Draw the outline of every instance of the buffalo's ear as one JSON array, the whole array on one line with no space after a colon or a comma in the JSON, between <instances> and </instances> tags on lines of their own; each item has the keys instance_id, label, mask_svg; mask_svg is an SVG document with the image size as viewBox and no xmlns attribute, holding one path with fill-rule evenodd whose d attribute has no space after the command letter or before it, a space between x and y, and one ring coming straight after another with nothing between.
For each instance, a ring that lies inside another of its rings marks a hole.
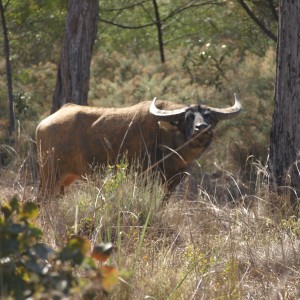
<instances>
[{"instance_id":1,"label":"buffalo's ear","mask_svg":"<svg viewBox=\"0 0 300 300\"><path fill-rule=\"evenodd\" d=\"M176 130L177 132L177 126L172 124L171 122L161 121L159 121L158 124L159 128L164 131L174 131Z\"/></svg>"},{"instance_id":2,"label":"buffalo's ear","mask_svg":"<svg viewBox=\"0 0 300 300\"><path fill-rule=\"evenodd\" d=\"M185 138L184 136L178 128L178 127L173 125L169 122L163 121L159 121L158 124L160 131L159 130L160 138L160 149L164 154L166 150L168 154L169 152L168 148L169 149L176 149L185 142Z\"/></svg>"}]
</instances>

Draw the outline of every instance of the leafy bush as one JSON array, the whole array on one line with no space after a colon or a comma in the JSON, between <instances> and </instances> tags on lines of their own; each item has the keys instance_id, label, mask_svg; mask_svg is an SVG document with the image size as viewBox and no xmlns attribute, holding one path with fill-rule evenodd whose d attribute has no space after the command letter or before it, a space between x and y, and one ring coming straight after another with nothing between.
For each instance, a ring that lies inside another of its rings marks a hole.
<instances>
[{"instance_id":1,"label":"leafy bush","mask_svg":"<svg viewBox=\"0 0 300 300\"><path fill-rule=\"evenodd\" d=\"M88 295L90 300L97 295L102 295L111 289L117 282L118 273L116 269L108 265L97 264L97 262L104 262L108 257L112 248L111 244L103 244L95 247L89 256L90 243L85 239L77 236L71 237L64 247L60 251L56 251L44 243L42 243L43 232L33 224L33 220L38 216L39 212L37 205L32 202L27 202L22 206L15 196L10 201L6 202L1 205L0 225L0 238L1 242L0 247L0 297L4 297L16 299L23 299L29 297L45 297L53 299L59 299L77 294Z\"/></svg>"}]
</instances>

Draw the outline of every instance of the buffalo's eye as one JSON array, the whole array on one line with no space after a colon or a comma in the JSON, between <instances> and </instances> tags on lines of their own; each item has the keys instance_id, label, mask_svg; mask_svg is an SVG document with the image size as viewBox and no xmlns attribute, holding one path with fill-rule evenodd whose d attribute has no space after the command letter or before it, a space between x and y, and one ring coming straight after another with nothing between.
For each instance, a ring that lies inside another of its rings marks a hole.
<instances>
[{"instance_id":1,"label":"buffalo's eye","mask_svg":"<svg viewBox=\"0 0 300 300\"><path fill-rule=\"evenodd\" d=\"M210 120L212 117L211 113L208 111L207 111L203 113L203 116L205 120Z\"/></svg>"},{"instance_id":2,"label":"buffalo's eye","mask_svg":"<svg viewBox=\"0 0 300 300\"><path fill-rule=\"evenodd\" d=\"M179 121L175 120L176 121L171 121L170 124L176 126L179 124Z\"/></svg>"},{"instance_id":3,"label":"buffalo's eye","mask_svg":"<svg viewBox=\"0 0 300 300\"><path fill-rule=\"evenodd\" d=\"M190 114L187 116L187 120L188 119L192 121L196 120L195 119L195 115L194 114Z\"/></svg>"}]
</instances>

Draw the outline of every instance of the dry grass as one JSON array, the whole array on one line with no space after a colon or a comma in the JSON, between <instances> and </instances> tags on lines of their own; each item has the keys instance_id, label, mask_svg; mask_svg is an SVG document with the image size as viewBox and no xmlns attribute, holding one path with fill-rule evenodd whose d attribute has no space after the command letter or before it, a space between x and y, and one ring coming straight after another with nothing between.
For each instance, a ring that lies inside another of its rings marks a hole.
<instances>
[{"instance_id":1,"label":"dry grass","mask_svg":"<svg viewBox=\"0 0 300 300\"><path fill-rule=\"evenodd\" d=\"M88 237L92 245L104 241L112 241L115 249L111 260L121 271L120 283L109 296L109 299L298 299L300 295L300 222L289 209L287 196L272 195L268 190L265 170L259 169L262 165L256 164L253 168L264 175L256 184L256 192L250 196L242 193L239 201L223 202L202 191L195 200L189 201L184 197L165 201L163 188L157 178L139 177L133 170L125 171L124 165L120 165L116 173L110 168L71 186L65 195L43 204L38 222L43 229L45 236L45 241L55 247L60 247L72 233ZM24 200L35 198L36 193L36 182L24 180L24 164L17 164L1 176L1 186L13 186L11 193L18 192ZM9 195L9 190L1 194L2 199Z\"/></svg>"}]
</instances>

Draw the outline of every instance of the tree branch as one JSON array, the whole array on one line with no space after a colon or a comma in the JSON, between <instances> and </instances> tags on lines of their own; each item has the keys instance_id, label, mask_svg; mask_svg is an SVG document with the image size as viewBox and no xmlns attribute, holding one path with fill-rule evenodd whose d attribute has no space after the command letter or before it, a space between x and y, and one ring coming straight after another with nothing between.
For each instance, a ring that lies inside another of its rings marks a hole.
<instances>
[{"instance_id":1,"label":"tree branch","mask_svg":"<svg viewBox=\"0 0 300 300\"><path fill-rule=\"evenodd\" d=\"M256 17L244 1L245 0L238 0L241 5L249 16L260 28L266 35L274 41L277 42L277 38L275 34L274 34L267 28L263 22Z\"/></svg>"},{"instance_id":2,"label":"tree branch","mask_svg":"<svg viewBox=\"0 0 300 300\"><path fill-rule=\"evenodd\" d=\"M156 22L149 23L147 24L134 26L121 24L108 20L107 20L100 18L99 17L99 21L112 25L118 27L125 29L139 29L148 27L152 26L156 24Z\"/></svg>"},{"instance_id":3,"label":"tree branch","mask_svg":"<svg viewBox=\"0 0 300 300\"><path fill-rule=\"evenodd\" d=\"M217 0L208 0L208 1L200 3L192 4L196 1L192 1L185 6L183 7L177 8L171 12L170 11L169 15L165 18L162 20L164 21L172 17L177 14L178 14L187 9L208 5L222 5L226 2L225 1L221 1L221 2Z\"/></svg>"},{"instance_id":4,"label":"tree branch","mask_svg":"<svg viewBox=\"0 0 300 300\"><path fill-rule=\"evenodd\" d=\"M224 1L221 2L217 0L213 1L210 0L202 3L193 4L194 2L195 1L191 1L190 3L183 7L174 9L173 11L169 13L166 17L161 19L160 22L162 23L185 10L191 8L203 6L211 4L223 5L226 2ZM131 25L126 25L114 22L114 21L99 18L99 21L115 26L125 29L140 29L157 25L157 22L155 21L146 24L133 26ZM138 3L141 4L142 2Z\"/></svg>"},{"instance_id":5,"label":"tree branch","mask_svg":"<svg viewBox=\"0 0 300 300\"><path fill-rule=\"evenodd\" d=\"M9 6L10 0L8 0L4 5L3 10L4 8L4 13L6 11L8 4Z\"/></svg>"},{"instance_id":6,"label":"tree branch","mask_svg":"<svg viewBox=\"0 0 300 300\"><path fill-rule=\"evenodd\" d=\"M159 47L161 62L162 64L165 63L165 57L163 43L162 23L162 22L160 18L158 6L156 0L152 0L153 4L153 6L155 14L156 24L158 35L158 39Z\"/></svg>"},{"instance_id":7,"label":"tree branch","mask_svg":"<svg viewBox=\"0 0 300 300\"><path fill-rule=\"evenodd\" d=\"M100 14L103 11L107 12L122 11L127 9L131 9L137 6L144 4L144 3L150 1L148 0L144 0L142 1L141 1L137 3L130 5L119 8L106 9L102 8L101 7Z\"/></svg>"}]
</instances>

